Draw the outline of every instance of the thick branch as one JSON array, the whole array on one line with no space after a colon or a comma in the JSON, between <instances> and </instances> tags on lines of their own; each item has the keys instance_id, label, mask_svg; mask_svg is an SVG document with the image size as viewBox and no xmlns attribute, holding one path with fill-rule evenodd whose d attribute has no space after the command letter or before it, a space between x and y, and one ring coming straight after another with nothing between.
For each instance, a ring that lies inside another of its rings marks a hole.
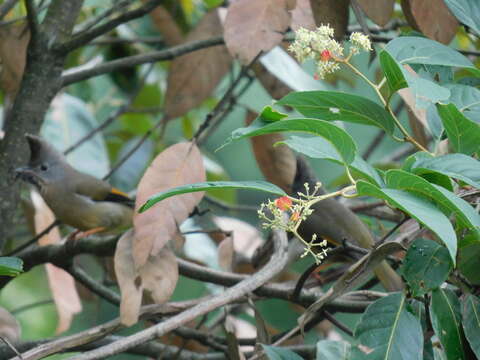
<instances>
[{"instance_id":1,"label":"thick branch","mask_svg":"<svg viewBox=\"0 0 480 360\"><path fill-rule=\"evenodd\" d=\"M28 157L27 145L24 137L24 133L38 133L46 112L53 98L61 87L61 75L64 65L65 55L59 54L52 50L52 45L68 37L72 29L82 4L81 0L72 1L52 0L49 6L43 23L39 24L28 45L26 66L20 87L11 107L6 114L3 127L6 136L0 142L0 199L0 250L14 225L13 217L18 203L19 186L15 181L14 169L25 164ZM29 17L31 23L36 21L32 12L33 7L29 7Z\"/></svg>"},{"instance_id":2,"label":"thick branch","mask_svg":"<svg viewBox=\"0 0 480 360\"><path fill-rule=\"evenodd\" d=\"M71 359L82 360L103 358L126 351L130 348L147 342L168 332L192 320L217 308L225 305L255 290L283 270L286 265L288 260L287 251L287 238L285 233L276 231L274 235L274 239L275 251L267 265L255 274L249 277L215 297L191 308L156 325L108 345L73 357Z\"/></svg>"}]
</instances>

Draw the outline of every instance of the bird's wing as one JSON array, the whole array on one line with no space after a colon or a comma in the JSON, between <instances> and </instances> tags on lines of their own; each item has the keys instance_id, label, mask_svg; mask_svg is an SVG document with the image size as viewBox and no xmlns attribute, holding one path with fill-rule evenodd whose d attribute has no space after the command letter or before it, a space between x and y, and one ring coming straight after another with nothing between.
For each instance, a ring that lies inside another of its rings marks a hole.
<instances>
[{"instance_id":1,"label":"bird's wing","mask_svg":"<svg viewBox=\"0 0 480 360\"><path fill-rule=\"evenodd\" d=\"M106 201L124 204L130 207L134 207L134 201L128 197L128 195L119 190L112 187L111 185L104 181L84 173L77 172L75 179L75 191L77 194L85 196L95 201Z\"/></svg>"},{"instance_id":2,"label":"bird's wing","mask_svg":"<svg viewBox=\"0 0 480 360\"><path fill-rule=\"evenodd\" d=\"M135 204L134 200L130 199L127 194L115 188L111 188L110 192L107 195L103 200L103 201L107 201L119 203L126 205L133 208Z\"/></svg>"}]
</instances>

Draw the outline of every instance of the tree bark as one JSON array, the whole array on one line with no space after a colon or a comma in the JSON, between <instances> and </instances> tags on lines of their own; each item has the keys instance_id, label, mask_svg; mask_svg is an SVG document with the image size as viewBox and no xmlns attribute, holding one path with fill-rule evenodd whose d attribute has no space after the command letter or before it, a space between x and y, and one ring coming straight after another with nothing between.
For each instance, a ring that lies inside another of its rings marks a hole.
<instances>
[{"instance_id":1,"label":"tree bark","mask_svg":"<svg viewBox=\"0 0 480 360\"><path fill-rule=\"evenodd\" d=\"M29 155L24 137L25 133L38 133L42 124L47 110L52 100L61 87L61 75L67 53L58 51L59 45L70 38L72 30L84 0L52 0L42 24L34 24L37 19L37 14L29 12L31 39L27 51L27 58L26 65L20 88L11 108L6 116L3 127L6 136L0 143L0 250L4 245L6 240L11 237L14 226L14 215L19 199L19 185L15 180L14 170L27 162Z\"/></svg>"}]
</instances>

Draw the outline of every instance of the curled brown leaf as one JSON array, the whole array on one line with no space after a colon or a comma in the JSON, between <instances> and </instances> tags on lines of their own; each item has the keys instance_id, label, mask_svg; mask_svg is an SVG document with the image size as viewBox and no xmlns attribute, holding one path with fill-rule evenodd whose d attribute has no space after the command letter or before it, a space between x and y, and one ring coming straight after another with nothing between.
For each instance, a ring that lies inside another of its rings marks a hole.
<instances>
[{"instance_id":1,"label":"curled brown leaf","mask_svg":"<svg viewBox=\"0 0 480 360\"><path fill-rule=\"evenodd\" d=\"M184 221L203 197L203 193L199 192L180 195L162 201L143 213L138 213L138 209L145 203L148 198L155 194L178 186L205 181L206 177L201 153L195 144L188 142L183 142L169 147L157 156L146 171L140 182L137 193L135 212L133 220L135 232L135 237L133 247L133 255L135 266L139 268L145 265L150 255L155 257L164 247L168 241L174 237L178 230L178 226Z\"/></svg>"}]
</instances>

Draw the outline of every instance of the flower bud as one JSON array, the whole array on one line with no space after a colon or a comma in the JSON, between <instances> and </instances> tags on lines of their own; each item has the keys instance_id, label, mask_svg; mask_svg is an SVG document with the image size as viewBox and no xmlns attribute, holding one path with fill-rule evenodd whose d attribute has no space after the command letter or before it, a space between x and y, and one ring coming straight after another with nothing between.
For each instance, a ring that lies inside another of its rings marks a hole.
<instances>
[{"instance_id":1,"label":"flower bud","mask_svg":"<svg viewBox=\"0 0 480 360\"><path fill-rule=\"evenodd\" d=\"M292 200L287 196L282 196L284 197L277 198L274 202L276 207L283 211L285 211L291 208L292 204Z\"/></svg>"}]
</instances>

